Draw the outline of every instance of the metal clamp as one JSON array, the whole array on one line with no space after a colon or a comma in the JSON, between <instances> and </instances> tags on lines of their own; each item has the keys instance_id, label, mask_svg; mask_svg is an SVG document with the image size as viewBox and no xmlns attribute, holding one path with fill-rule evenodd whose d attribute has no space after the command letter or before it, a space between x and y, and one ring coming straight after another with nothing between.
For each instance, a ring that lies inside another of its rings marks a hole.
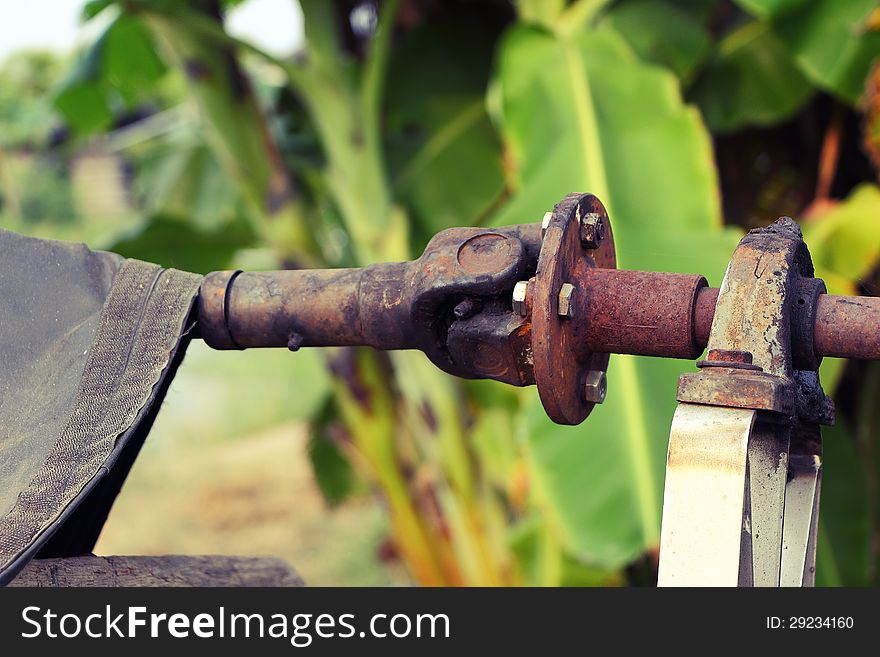
<instances>
[{"instance_id":1,"label":"metal clamp","mask_svg":"<svg viewBox=\"0 0 880 657\"><path fill-rule=\"evenodd\" d=\"M833 423L833 404L820 387L817 370L819 362L805 327L813 327L817 300L825 285L813 277L812 263L796 222L784 217L771 227L750 231L735 250L720 289L708 344L708 359L700 362L700 373L681 375L678 391L679 404L671 428L664 499L659 574L659 585L806 586L814 582L815 540L821 472L821 438L819 424Z\"/></svg>"}]
</instances>

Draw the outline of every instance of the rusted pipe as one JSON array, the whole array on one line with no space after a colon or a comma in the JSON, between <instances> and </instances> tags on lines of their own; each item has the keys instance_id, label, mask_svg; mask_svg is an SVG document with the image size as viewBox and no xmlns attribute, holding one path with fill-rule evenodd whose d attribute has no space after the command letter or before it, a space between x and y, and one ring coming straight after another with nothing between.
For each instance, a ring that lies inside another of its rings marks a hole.
<instances>
[{"instance_id":1,"label":"rusted pipe","mask_svg":"<svg viewBox=\"0 0 880 657\"><path fill-rule=\"evenodd\" d=\"M872 360L880 360L880 297L858 297L831 295L826 294L818 296L814 336L814 349L817 355L823 356Z\"/></svg>"},{"instance_id":2,"label":"rusted pipe","mask_svg":"<svg viewBox=\"0 0 880 657\"><path fill-rule=\"evenodd\" d=\"M200 333L209 345L216 348L327 346L364 345L386 350L417 348L421 341L411 317L413 277L418 274L412 263L387 263L360 269L310 270L252 273L216 272L205 278L200 297ZM700 354L708 342L719 289L707 287L702 276L617 270L591 269L588 273L587 319L582 337L593 351L692 359ZM880 298L821 295L817 299L815 315L814 351L817 356L880 360Z\"/></svg>"},{"instance_id":3,"label":"rusted pipe","mask_svg":"<svg viewBox=\"0 0 880 657\"><path fill-rule=\"evenodd\" d=\"M719 293L719 288L705 287L699 290L695 304L694 321L694 332L697 343L701 349L705 348L708 343L710 333L716 305Z\"/></svg>"},{"instance_id":4,"label":"rusted pipe","mask_svg":"<svg viewBox=\"0 0 880 657\"><path fill-rule=\"evenodd\" d=\"M602 353L620 353L675 358L694 359L701 353L706 342L699 346L695 332L695 308L699 292L708 285L704 276L594 268L586 271L587 309L583 337L591 351Z\"/></svg>"},{"instance_id":5,"label":"rusted pipe","mask_svg":"<svg viewBox=\"0 0 880 657\"><path fill-rule=\"evenodd\" d=\"M410 263L387 263L359 269L303 270L246 273L214 272L203 281L200 297L200 324L212 326L210 331L202 330L203 337L211 347L223 349L242 349L252 347L280 347L364 345L386 350L415 348L416 339L412 332L410 293L412 289ZM219 325L225 325L225 331L216 330Z\"/></svg>"}]
</instances>

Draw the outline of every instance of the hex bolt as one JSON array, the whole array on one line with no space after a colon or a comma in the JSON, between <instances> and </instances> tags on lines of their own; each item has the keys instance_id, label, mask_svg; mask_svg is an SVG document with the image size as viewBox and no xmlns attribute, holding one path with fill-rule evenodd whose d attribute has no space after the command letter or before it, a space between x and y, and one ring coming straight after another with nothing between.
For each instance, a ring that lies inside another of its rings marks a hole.
<instances>
[{"instance_id":1,"label":"hex bolt","mask_svg":"<svg viewBox=\"0 0 880 657\"><path fill-rule=\"evenodd\" d=\"M552 211L547 211L543 216L541 226L541 235L543 239L552 219L553 214Z\"/></svg>"},{"instance_id":2,"label":"hex bolt","mask_svg":"<svg viewBox=\"0 0 880 657\"><path fill-rule=\"evenodd\" d=\"M558 303L557 314L561 317L571 318L573 315L573 300L575 288L571 283L566 282L562 284L558 296Z\"/></svg>"},{"instance_id":3,"label":"hex bolt","mask_svg":"<svg viewBox=\"0 0 880 657\"><path fill-rule=\"evenodd\" d=\"M592 249L598 248L605 235L605 226L601 215L597 213L588 213L580 217L580 239L582 244L585 248Z\"/></svg>"},{"instance_id":4,"label":"hex bolt","mask_svg":"<svg viewBox=\"0 0 880 657\"><path fill-rule=\"evenodd\" d=\"M482 310L482 304L479 300L467 298L456 305L453 310L453 315L459 320L465 320L475 315Z\"/></svg>"},{"instance_id":5,"label":"hex bolt","mask_svg":"<svg viewBox=\"0 0 880 657\"><path fill-rule=\"evenodd\" d=\"M526 317L528 313L527 304L528 281L519 281L514 286L512 298L512 307L514 312L522 317Z\"/></svg>"},{"instance_id":6,"label":"hex bolt","mask_svg":"<svg viewBox=\"0 0 880 657\"><path fill-rule=\"evenodd\" d=\"M586 400L596 404L600 404L604 402L606 396L607 386L606 372L591 370L587 372L585 379L584 392Z\"/></svg>"}]
</instances>

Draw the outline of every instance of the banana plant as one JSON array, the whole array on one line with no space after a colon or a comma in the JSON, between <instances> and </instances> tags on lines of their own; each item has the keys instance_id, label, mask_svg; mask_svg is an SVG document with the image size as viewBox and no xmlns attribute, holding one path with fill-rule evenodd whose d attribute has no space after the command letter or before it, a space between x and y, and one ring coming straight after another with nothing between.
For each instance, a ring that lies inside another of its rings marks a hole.
<instances>
[{"instance_id":1,"label":"banana plant","mask_svg":"<svg viewBox=\"0 0 880 657\"><path fill-rule=\"evenodd\" d=\"M346 26L350 3L302 0L306 46L290 60L273 56L225 31L219 0L96 0L87 4L87 16L114 11L116 17L57 94L57 105L81 132L106 132L119 109L165 93L181 99L145 120L144 140L116 140L139 161L149 214L140 229L115 244L122 253L160 260L173 243L183 263L198 244L211 245L196 269L228 267L246 250L269 247L268 266L353 266L412 257L435 231L454 225L499 225L539 221L546 210L570 191L591 191L601 198L610 212L621 268L702 273L717 285L742 230L724 223L714 137L751 127L779 125L801 112L820 93L845 107L856 102L878 47L873 1L739 0L734 4L712 0L518 0L507 9L491 3L456 3L443 20L425 20L423 3L404 0L360 3L376 14L368 35L357 40ZM344 472L317 476L335 501L350 488L344 469L351 467L385 500L394 546L416 581L426 585L617 584L628 582L624 567L653 557L658 543L665 452L678 375L688 364L620 356L610 363L608 399L581 428L559 427L546 419L533 391L515 391L494 383L453 381L417 355L338 350L327 357L334 392L315 424L314 463ZM852 509L824 527L819 570L827 583L860 583L874 572L866 491L877 484L859 469L858 450L875 449L862 433L828 448L829 506ZM880 263L878 229L871 219L878 188L869 182L840 205L826 204L806 228L821 273L837 289L851 289ZM833 384L843 373L828 363L822 375ZM259 86L265 69L277 83ZM326 429L341 422L343 438Z\"/></svg>"}]
</instances>

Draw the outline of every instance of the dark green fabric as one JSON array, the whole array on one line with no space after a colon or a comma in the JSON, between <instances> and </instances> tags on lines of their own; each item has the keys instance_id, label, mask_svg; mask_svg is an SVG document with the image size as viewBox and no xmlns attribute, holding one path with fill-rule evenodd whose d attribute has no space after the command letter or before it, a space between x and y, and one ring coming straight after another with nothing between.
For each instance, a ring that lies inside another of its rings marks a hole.
<instances>
[{"instance_id":1,"label":"dark green fabric","mask_svg":"<svg viewBox=\"0 0 880 657\"><path fill-rule=\"evenodd\" d=\"M0 230L0 483L0 583L5 583L56 534L49 547L55 556L90 551L117 491L138 450L185 347L185 330L201 277L106 253L89 251L85 246L33 239Z\"/></svg>"}]
</instances>

